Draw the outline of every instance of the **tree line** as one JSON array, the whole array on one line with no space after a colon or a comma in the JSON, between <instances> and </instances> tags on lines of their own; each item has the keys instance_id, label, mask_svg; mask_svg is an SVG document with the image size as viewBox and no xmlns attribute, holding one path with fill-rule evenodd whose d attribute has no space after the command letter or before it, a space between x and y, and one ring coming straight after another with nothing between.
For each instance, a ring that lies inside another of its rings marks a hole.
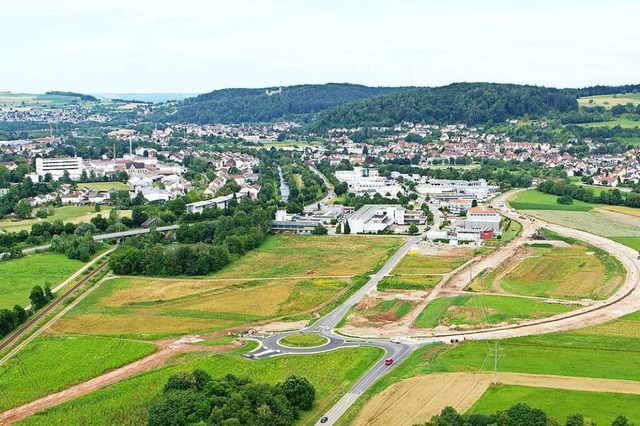
<instances>
[{"instance_id":1,"label":"tree line","mask_svg":"<svg viewBox=\"0 0 640 426\"><path fill-rule=\"evenodd\" d=\"M243 426L291 426L300 416L300 412L310 410L314 402L316 392L314 387L306 378L293 375L274 385L263 383L256 383L247 378L240 378L230 375L214 379L204 370L195 370L191 372L180 372L171 376L165 385L162 392L149 407L147 422L148 426L167 426L193 424L206 425Z\"/></svg>"},{"instance_id":2,"label":"tree line","mask_svg":"<svg viewBox=\"0 0 640 426\"><path fill-rule=\"evenodd\" d=\"M0 339L6 336L27 320L29 316L49 303L55 297L48 285L43 288L42 286L36 285L31 290L29 298L31 302L31 306L29 309L25 309L21 306L16 304L13 309L0 309Z\"/></svg>"},{"instance_id":3,"label":"tree line","mask_svg":"<svg viewBox=\"0 0 640 426\"><path fill-rule=\"evenodd\" d=\"M459 414L453 407L447 407L443 409L441 413L433 417L427 422L414 426L562 426L596 426L592 420L579 413L573 414L568 416L565 422L560 422L550 417L542 410L533 408L525 404L519 403L506 410L496 412L488 415L482 414ZM611 426L633 426L633 423L628 420L625 416L620 415L612 421Z\"/></svg>"},{"instance_id":4,"label":"tree line","mask_svg":"<svg viewBox=\"0 0 640 426\"><path fill-rule=\"evenodd\" d=\"M547 180L538 184L538 190L544 193L556 195L563 199L560 203L569 204L569 199L583 201L589 203L595 203L613 205L623 205L629 207L640 208L640 193L635 191L627 192L620 191L619 189L606 189L601 191L599 195L596 195L594 189L580 185L574 184L567 180Z\"/></svg>"}]
</instances>

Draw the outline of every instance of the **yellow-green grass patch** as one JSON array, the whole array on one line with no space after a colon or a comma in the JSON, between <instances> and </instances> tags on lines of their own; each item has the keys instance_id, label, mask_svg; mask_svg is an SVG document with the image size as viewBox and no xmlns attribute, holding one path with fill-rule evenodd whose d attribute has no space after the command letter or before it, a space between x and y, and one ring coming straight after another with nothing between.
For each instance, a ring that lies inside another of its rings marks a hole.
<instances>
[{"instance_id":1,"label":"yellow-green grass patch","mask_svg":"<svg viewBox=\"0 0 640 426\"><path fill-rule=\"evenodd\" d=\"M551 223L555 223L606 237L619 236L640 236L640 226L630 222L630 220L638 220L638 218L628 215L619 215L627 218L615 217L615 213L609 214L605 211L600 211L580 212L574 211L570 212L564 211L535 210L528 213Z\"/></svg>"},{"instance_id":2,"label":"yellow-green grass patch","mask_svg":"<svg viewBox=\"0 0 640 426\"><path fill-rule=\"evenodd\" d=\"M17 232L23 230L31 230L32 225L38 223L61 221L65 223L69 222L73 223L88 222L99 214L103 217L108 217L111 207L102 207L101 212L95 212L95 206L62 206L54 209L54 214L43 219L39 218L26 219L18 221L7 219L0 221L0 228L8 232ZM120 217L131 217L131 210L121 210L118 212Z\"/></svg>"},{"instance_id":3,"label":"yellow-green grass patch","mask_svg":"<svg viewBox=\"0 0 640 426\"><path fill-rule=\"evenodd\" d=\"M115 191L126 190L128 191L132 189L126 184L122 182L92 182L88 183L79 183L78 186L81 187L85 187L95 191L105 192L115 190Z\"/></svg>"},{"instance_id":4,"label":"yellow-green grass patch","mask_svg":"<svg viewBox=\"0 0 640 426\"><path fill-rule=\"evenodd\" d=\"M43 287L47 285L52 288L63 281L83 266L83 261L68 259L66 255L55 253L37 253L13 260L0 262L0 308L12 309L16 303L24 307L30 303L29 296L32 288L37 285Z\"/></svg>"},{"instance_id":5,"label":"yellow-green grass patch","mask_svg":"<svg viewBox=\"0 0 640 426\"><path fill-rule=\"evenodd\" d=\"M155 352L156 346L146 343L104 338L77 336L67 336L63 337L40 337L30 343L7 363L0 367L0 412L4 411L56 392L99 375L107 371L127 364Z\"/></svg>"},{"instance_id":6,"label":"yellow-green grass patch","mask_svg":"<svg viewBox=\"0 0 640 426\"><path fill-rule=\"evenodd\" d=\"M279 341L281 345L289 347L298 348L317 347L325 345L330 340L325 337L321 335L308 333L300 333L286 336Z\"/></svg>"},{"instance_id":7,"label":"yellow-green grass patch","mask_svg":"<svg viewBox=\"0 0 640 426\"><path fill-rule=\"evenodd\" d=\"M442 279L442 275L395 275L385 277L378 283L377 288L380 291L405 290L426 290L433 289Z\"/></svg>"},{"instance_id":8,"label":"yellow-green grass patch","mask_svg":"<svg viewBox=\"0 0 640 426\"><path fill-rule=\"evenodd\" d=\"M298 277L303 276L352 276L366 273L382 265L384 261L400 247L405 240L395 237L357 236L306 236L282 234L270 237L263 245L247 254L218 273L214 274L212 278Z\"/></svg>"},{"instance_id":9,"label":"yellow-green grass patch","mask_svg":"<svg viewBox=\"0 0 640 426\"><path fill-rule=\"evenodd\" d=\"M640 104L640 96L637 94L610 94L606 95L597 95L578 98L578 102L579 106L586 107L605 106L603 107L610 108L617 105L625 105L629 103L636 105Z\"/></svg>"},{"instance_id":10,"label":"yellow-green grass patch","mask_svg":"<svg viewBox=\"0 0 640 426\"><path fill-rule=\"evenodd\" d=\"M394 275L421 275L444 274L452 271L467 262L473 256L471 251L467 255L453 256L439 256L419 255L409 254L402 259L393 271Z\"/></svg>"}]
</instances>

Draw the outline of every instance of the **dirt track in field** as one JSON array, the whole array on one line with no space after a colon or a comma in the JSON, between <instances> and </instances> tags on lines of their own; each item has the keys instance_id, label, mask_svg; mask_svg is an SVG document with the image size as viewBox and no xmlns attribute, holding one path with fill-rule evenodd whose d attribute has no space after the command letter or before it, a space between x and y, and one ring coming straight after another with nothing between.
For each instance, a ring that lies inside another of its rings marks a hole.
<instances>
[{"instance_id":1,"label":"dirt track in field","mask_svg":"<svg viewBox=\"0 0 640 426\"><path fill-rule=\"evenodd\" d=\"M198 351L217 352L223 352L240 346L240 342L235 342L229 345L221 346L207 346L194 344L189 338L185 337L174 341L160 341L158 351L144 358L74 386L7 411L0 414L0 425L8 425L23 419L40 411L60 404L111 385L137 374L165 364L173 356L181 353Z\"/></svg>"},{"instance_id":2,"label":"dirt track in field","mask_svg":"<svg viewBox=\"0 0 640 426\"><path fill-rule=\"evenodd\" d=\"M491 385L493 377L491 373L439 373L411 378L394 384L372 398L362 410L354 423L355 426L407 426L427 421L447 406L453 406L459 413L469 409ZM513 373L500 373L497 380L501 384L550 388L580 391L590 391L635 394L640 394L640 382L605 379Z\"/></svg>"}]
</instances>

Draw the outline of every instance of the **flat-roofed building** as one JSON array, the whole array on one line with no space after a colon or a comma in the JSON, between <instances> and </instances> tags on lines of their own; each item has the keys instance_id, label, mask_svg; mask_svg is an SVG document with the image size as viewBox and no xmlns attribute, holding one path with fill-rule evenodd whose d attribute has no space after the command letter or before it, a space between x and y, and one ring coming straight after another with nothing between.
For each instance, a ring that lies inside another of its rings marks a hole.
<instances>
[{"instance_id":1,"label":"flat-roofed building","mask_svg":"<svg viewBox=\"0 0 640 426\"><path fill-rule=\"evenodd\" d=\"M56 180L63 176L66 171L71 179L79 179L84 168L82 157L64 157L60 158L36 158L36 175L43 177L48 173L50 173L53 179Z\"/></svg>"}]
</instances>

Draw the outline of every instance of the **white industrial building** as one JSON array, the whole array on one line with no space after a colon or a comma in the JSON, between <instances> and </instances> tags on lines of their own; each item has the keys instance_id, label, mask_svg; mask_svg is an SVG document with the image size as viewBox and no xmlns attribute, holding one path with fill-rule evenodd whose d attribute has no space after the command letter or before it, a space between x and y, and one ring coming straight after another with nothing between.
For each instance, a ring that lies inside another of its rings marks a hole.
<instances>
[{"instance_id":1,"label":"white industrial building","mask_svg":"<svg viewBox=\"0 0 640 426\"><path fill-rule=\"evenodd\" d=\"M468 209L463 228L467 230L492 230L494 235L501 235L501 221L502 217L492 208L484 206L479 206Z\"/></svg>"},{"instance_id":2,"label":"white industrial building","mask_svg":"<svg viewBox=\"0 0 640 426\"><path fill-rule=\"evenodd\" d=\"M429 179L427 182L417 185L416 191L424 195L447 194L447 193L456 194L462 194L473 195L479 200L484 200L493 194L499 192L499 186L492 185L488 185L485 179L481 179L474 181L459 180L437 179Z\"/></svg>"},{"instance_id":3,"label":"white industrial building","mask_svg":"<svg viewBox=\"0 0 640 426\"><path fill-rule=\"evenodd\" d=\"M349 216L348 221L352 233L377 233L385 230L392 225L402 225L406 224L405 217L405 209L399 205L365 205Z\"/></svg>"},{"instance_id":4,"label":"white industrial building","mask_svg":"<svg viewBox=\"0 0 640 426\"><path fill-rule=\"evenodd\" d=\"M41 177L44 177L47 173L51 174L53 179L57 180L63 176L66 170L70 178L76 180L80 178L83 170L83 161L81 157L64 157L62 158L36 158L36 174Z\"/></svg>"},{"instance_id":5,"label":"white industrial building","mask_svg":"<svg viewBox=\"0 0 640 426\"><path fill-rule=\"evenodd\" d=\"M339 170L335 172L335 176L339 181L348 183L349 191L359 195L367 194L372 195L377 193L383 196L392 197L396 197L398 192L405 194L404 189L392 179L388 179L380 175L377 169L357 167L352 170Z\"/></svg>"}]
</instances>

